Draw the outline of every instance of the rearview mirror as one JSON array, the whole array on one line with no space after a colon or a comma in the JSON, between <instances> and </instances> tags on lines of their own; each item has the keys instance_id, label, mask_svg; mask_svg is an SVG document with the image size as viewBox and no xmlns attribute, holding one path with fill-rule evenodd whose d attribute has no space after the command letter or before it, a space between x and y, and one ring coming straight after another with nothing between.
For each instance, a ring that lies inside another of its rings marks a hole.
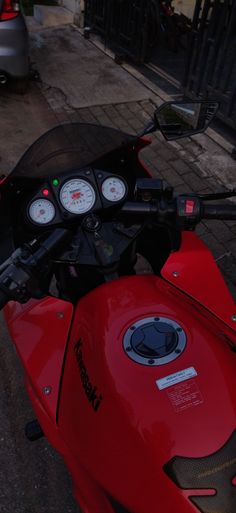
<instances>
[{"instance_id":1,"label":"rearview mirror","mask_svg":"<svg viewBox=\"0 0 236 513\"><path fill-rule=\"evenodd\" d=\"M164 136L168 140L172 140L193 135L205 131L208 126L214 117L219 107L219 103L212 101L197 101L179 102L167 102L155 111L155 121Z\"/></svg>"}]
</instances>

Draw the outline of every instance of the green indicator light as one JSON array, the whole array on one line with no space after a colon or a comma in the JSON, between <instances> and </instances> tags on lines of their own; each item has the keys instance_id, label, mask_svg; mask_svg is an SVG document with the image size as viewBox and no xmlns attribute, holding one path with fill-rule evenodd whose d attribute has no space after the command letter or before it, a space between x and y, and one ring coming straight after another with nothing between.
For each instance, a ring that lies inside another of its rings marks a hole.
<instances>
[{"instance_id":1,"label":"green indicator light","mask_svg":"<svg viewBox=\"0 0 236 513\"><path fill-rule=\"evenodd\" d=\"M57 187L59 184L59 180L55 178L54 180L53 178L52 184L53 182L53 186Z\"/></svg>"}]
</instances>

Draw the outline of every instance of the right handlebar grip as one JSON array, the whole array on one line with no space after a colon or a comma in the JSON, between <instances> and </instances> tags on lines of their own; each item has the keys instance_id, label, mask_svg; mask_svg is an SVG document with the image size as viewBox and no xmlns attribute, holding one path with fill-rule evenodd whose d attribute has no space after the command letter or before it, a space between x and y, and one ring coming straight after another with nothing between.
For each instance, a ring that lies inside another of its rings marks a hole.
<instances>
[{"instance_id":1,"label":"right handlebar grip","mask_svg":"<svg viewBox=\"0 0 236 513\"><path fill-rule=\"evenodd\" d=\"M0 289L0 309L1 311L8 302L10 298Z\"/></svg>"},{"instance_id":2,"label":"right handlebar grip","mask_svg":"<svg viewBox=\"0 0 236 513\"><path fill-rule=\"evenodd\" d=\"M204 219L209 219L228 220L236 220L236 205L230 205L216 204L212 205L208 204L206 205L202 205L202 213L201 217Z\"/></svg>"}]
</instances>

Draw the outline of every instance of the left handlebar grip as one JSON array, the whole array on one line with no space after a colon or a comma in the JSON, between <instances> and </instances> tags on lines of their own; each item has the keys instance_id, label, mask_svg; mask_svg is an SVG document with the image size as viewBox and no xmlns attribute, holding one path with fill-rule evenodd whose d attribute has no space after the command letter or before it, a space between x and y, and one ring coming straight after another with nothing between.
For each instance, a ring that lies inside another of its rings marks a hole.
<instances>
[{"instance_id":1,"label":"left handlebar grip","mask_svg":"<svg viewBox=\"0 0 236 513\"><path fill-rule=\"evenodd\" d=\"M157 213L158 209L156 205L150 202L141 202L135 201L133 202L128 202L124 203L124 204L120 210L121 215L122 214L135 214L139 215L146 214L150 214Z\"/></svg>"},{"instance_id":2,"label":"left handlebar grip","mask_svg":"<svg viewBox=\"0 0 236 513\"><path fill-rule=\"evenodd\" d=\"M62 228L58 228L53 231L43 243L41 243L40 247L33 253L24 261L25 265L30 267L32 266L34 267L40 264L44 258L48 256L57 246L68 238L70 231Z\"/></svg>"}]
</instances>

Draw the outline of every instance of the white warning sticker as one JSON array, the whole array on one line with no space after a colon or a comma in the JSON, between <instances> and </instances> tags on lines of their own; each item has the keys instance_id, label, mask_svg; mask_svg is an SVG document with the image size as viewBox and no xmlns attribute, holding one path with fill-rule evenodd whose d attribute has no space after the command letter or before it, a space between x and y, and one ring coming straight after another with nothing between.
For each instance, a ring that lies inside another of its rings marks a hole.
<instances>
[{"instance_id":1,"label":"white warning sticker","mask_svg":"<svg viewBox=\"0 0 236 513\"><path fill-rule=\"evenodd\" d=\"M194 379L190 381L183 382L173 386L165 391L176 413L184 412L187 408L198 406L204 402L202 395L198 386Z\"/></svg>"},{"instance_id":2,"label":"white warning sticker","mask_svg":"<svg viewBox=\"0 0 236 513\"><path fill-rule=\"evenodd\" d=\"M192 378L197 376L197 371L193 368L195 367L190 367L188 368L183 370L165 377L156 381L157 386L159 390L162 390L169 387L174 385Z\"/></svg>"}]
</instances>

